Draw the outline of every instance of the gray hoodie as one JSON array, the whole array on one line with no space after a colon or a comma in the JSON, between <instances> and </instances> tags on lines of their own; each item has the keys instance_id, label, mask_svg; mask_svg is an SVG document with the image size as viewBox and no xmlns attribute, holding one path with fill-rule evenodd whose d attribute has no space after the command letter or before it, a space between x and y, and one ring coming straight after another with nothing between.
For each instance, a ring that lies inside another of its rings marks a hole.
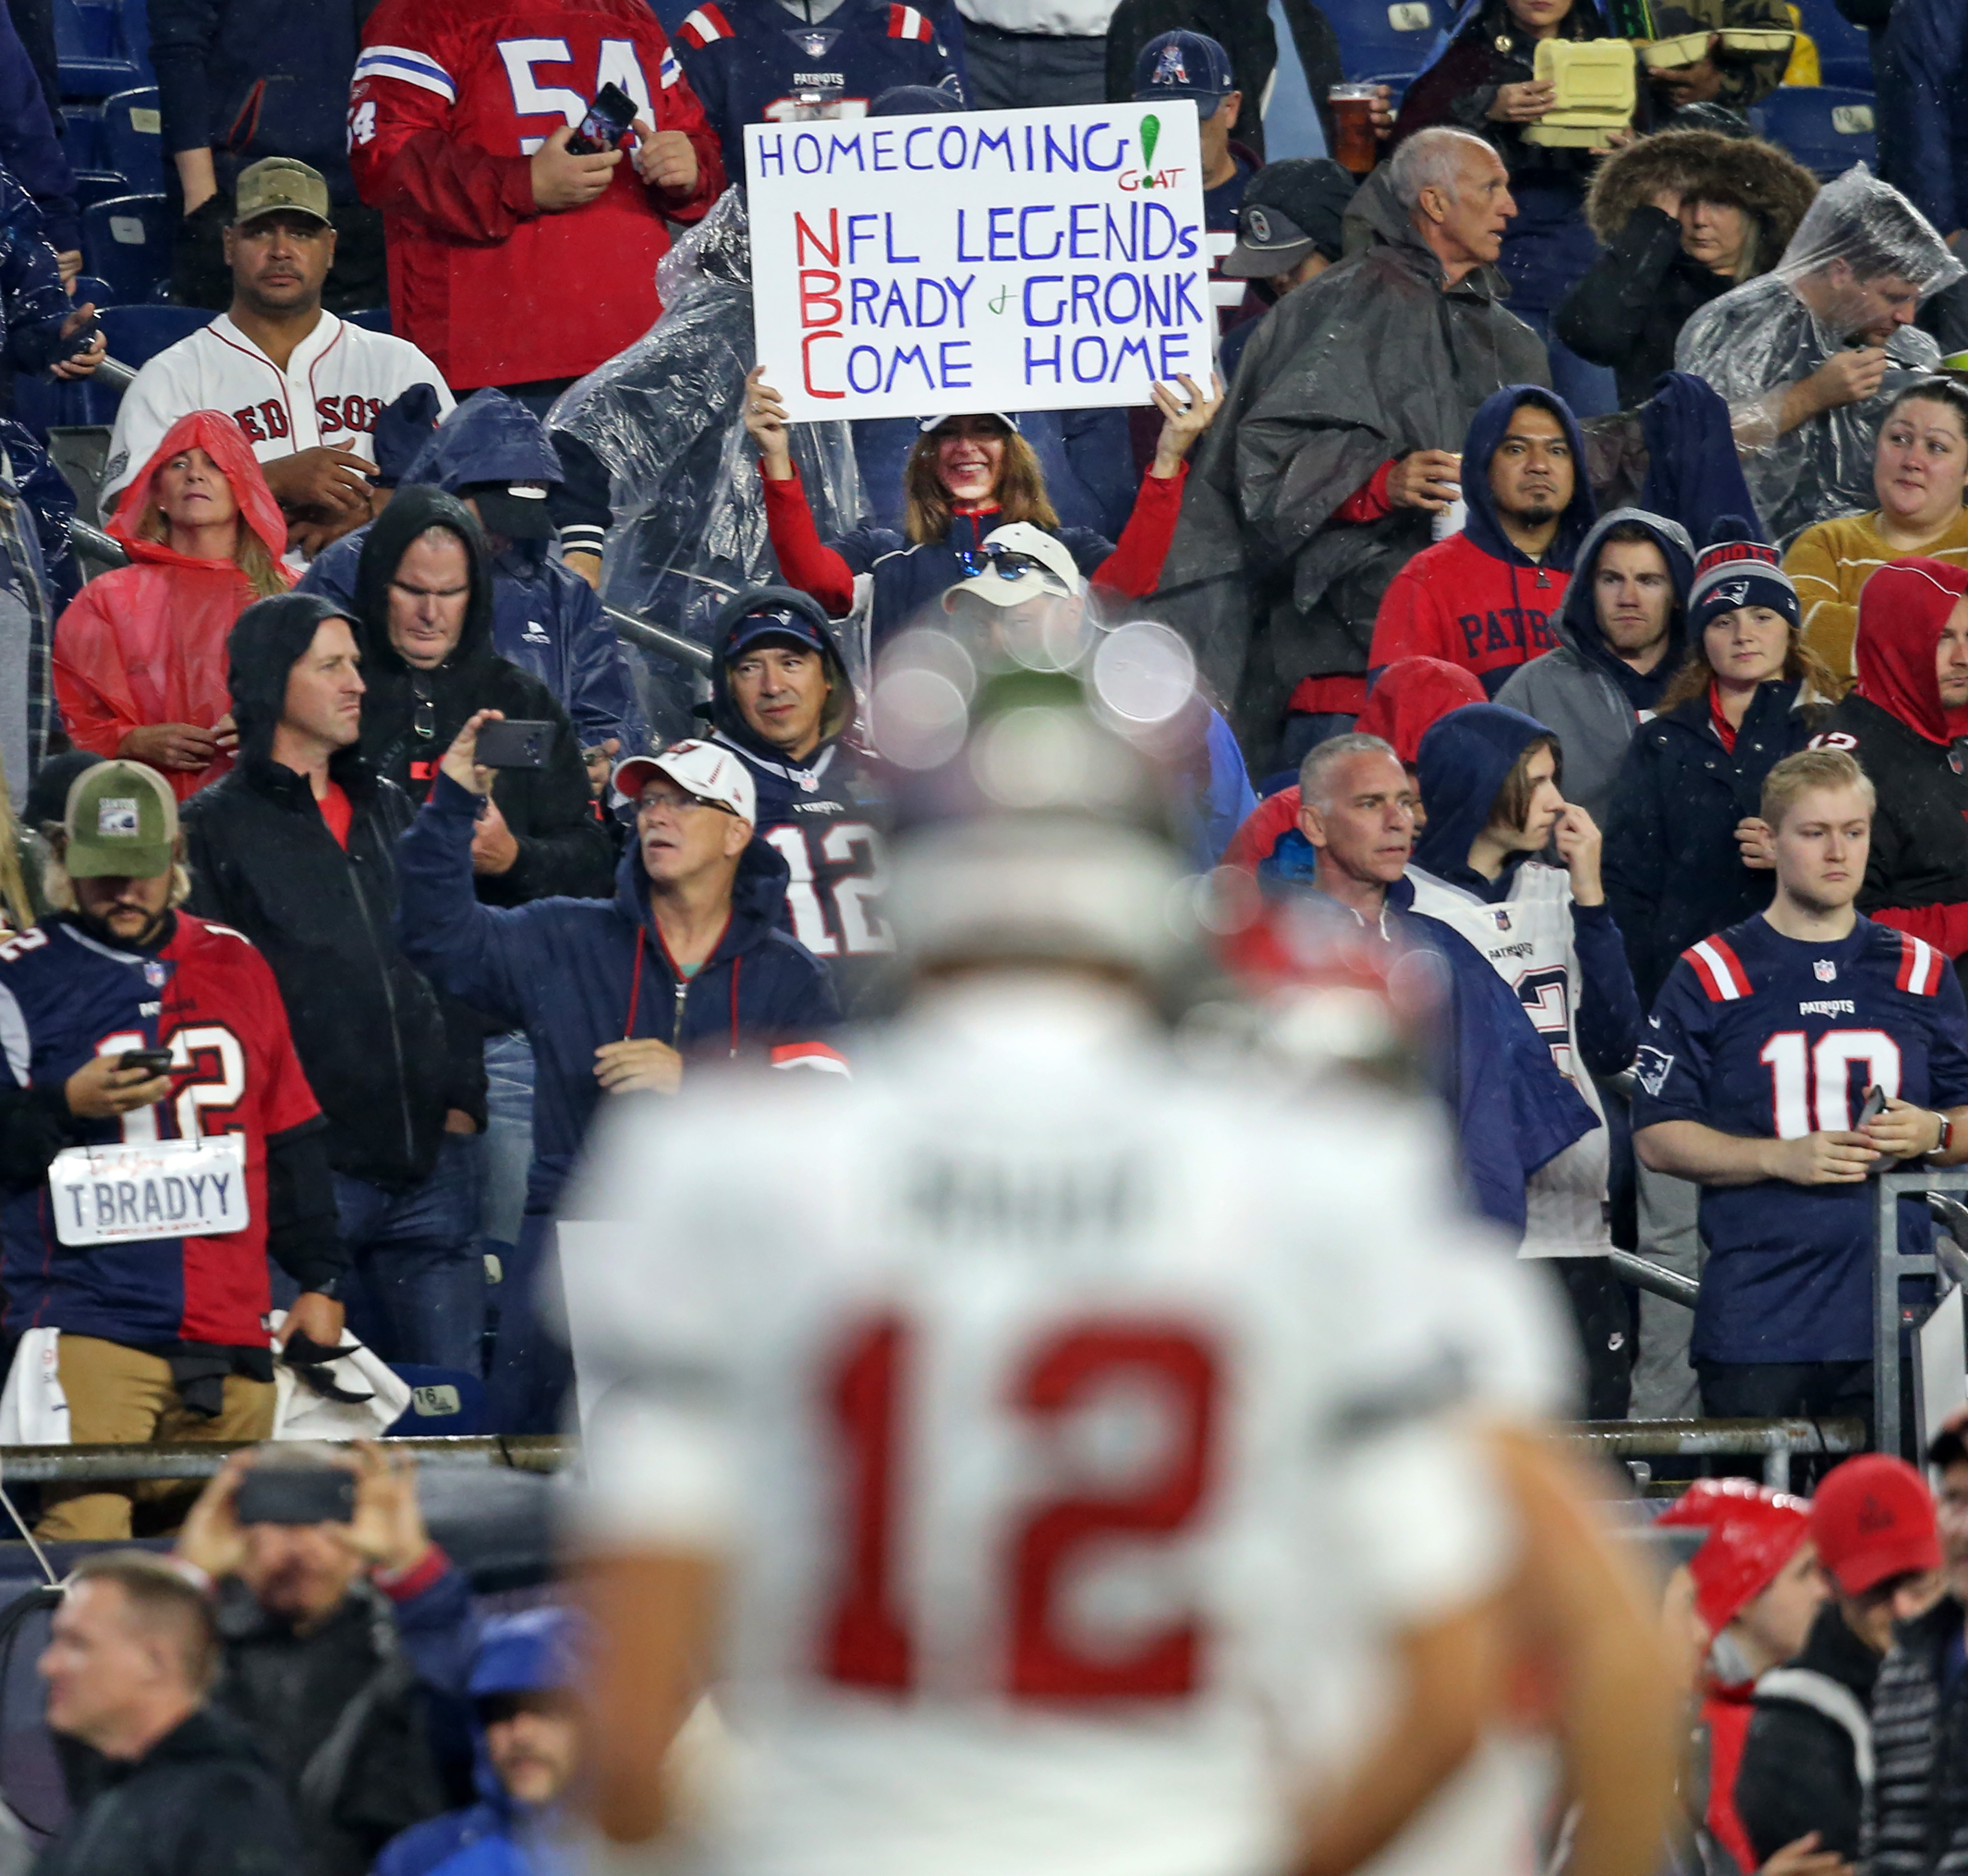
<instances>
[{"instance_id":1,"label":"gray hoodie","mask_svg":"<svg viewBox=\"0 0 1968 1876\"><path fill-rule=\"evenodd\" d=\"M1653 713L1634 694L1637 688L1656 695L1680 664L1683 653L1685 600L1692 576L1694 551L1687 530L1672 519L1638 509L1623 506L1601 518L1578 549L1562 616L1553 625L1559 648L1519 668L1498 692L1494 702L1534 718L1558 736L1562 752L1562 786L1566 801L1582 807L1603 830L1614 784L1639 721ZM1594 592L1598 556L1607 533L1620 522L1639 522L1653 536L1666 559L1676 594L1675 610L1667 651L1647 681L1636 681L1608 648L1598 625Z\"/></svg>"}]
</instances>

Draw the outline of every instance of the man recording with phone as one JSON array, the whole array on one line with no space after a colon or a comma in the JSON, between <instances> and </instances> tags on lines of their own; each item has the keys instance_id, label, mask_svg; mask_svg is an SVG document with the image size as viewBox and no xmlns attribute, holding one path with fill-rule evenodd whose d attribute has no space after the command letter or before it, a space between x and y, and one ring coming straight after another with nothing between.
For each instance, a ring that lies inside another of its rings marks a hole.
<instances>
[{"instance_id":1,"label":"man recording with phone","mask_svg":"<svg viewBox=\"0 0 1968 1876\"><path fill-rule=\"evenodd\" d=\"M174 795L160 775L141 764L113 761L87 769L70 788L62 836L44 888L57 911L0 946L0 1020L8 1100L0 1109L0 1277L10 1327L21 1331L10 1400L21 1438L62 1444L258 1440L271 1432L276 1404L267 1314L270 1255L299 1288L283 1331L289 1360L339 1341L344 1312L335 1294L348 1262L337 1237L322 1119L294 1050L277 985L265 961L240 934L176 910L186 896ZM46 1488L39 1534L51 1539L128 1539L138 1485L92 1483Z\"/></svg>"},{"instance_id":2,"label":"man recording with phone","mask_svg":"<svg viewBox=\"0 0 1968 1876\"><path fill-rule=\"evenodd\" d=\"M306 1849L299 1876L363 1876L391 1836L455 1804L469 1785L471 1716L465 1690L478 1630L467 1577L431 1538L419 1507L413 1466L365 1441L349 1448L277 1442L233 1456L202 1491L174 1546L173 1560L214 1594L222 1656L211 1702L244 1723L286 1790Z\"/></svg>"}]
</instances>

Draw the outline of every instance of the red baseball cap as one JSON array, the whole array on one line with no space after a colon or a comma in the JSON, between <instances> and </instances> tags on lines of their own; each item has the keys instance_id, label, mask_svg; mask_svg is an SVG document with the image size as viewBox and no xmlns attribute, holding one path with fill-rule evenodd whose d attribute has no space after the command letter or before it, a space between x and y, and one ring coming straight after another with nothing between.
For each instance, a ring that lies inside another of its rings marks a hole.
<instances>
[{"instance_id":1,"label":"red baseball cap","mask_svg":"<svg viewBox=\"0 0 1968 1876\"><path fill-rule=\"evenodd\" d=\"M1926 1484L1915 1468L1895 1456L1874 1454L1847 1460L1825 1476L1811 1502L1810 1526L1821 1561L1845 1594L1858 1597L1892 1577L1939 1568L1941 1558L1934 1507Z\"/></svg>"},{"instance_id":2,"label":"red baseball cap","mask_svg":"<svg viewBox=\"0 0 1968 1876\"><path fill-rule=\"evenodd\" d=\"M1656 1521L1661 1527L1704 1527L1709 1534L1689 1565L1695 1587L1697 1612L1712 1633L1719 1635L1748 1603L1767 1588L1811 1534L1810 1508L1805 1501L1743 1479L1699 1480Z\"/></svg>"}]
</instances>

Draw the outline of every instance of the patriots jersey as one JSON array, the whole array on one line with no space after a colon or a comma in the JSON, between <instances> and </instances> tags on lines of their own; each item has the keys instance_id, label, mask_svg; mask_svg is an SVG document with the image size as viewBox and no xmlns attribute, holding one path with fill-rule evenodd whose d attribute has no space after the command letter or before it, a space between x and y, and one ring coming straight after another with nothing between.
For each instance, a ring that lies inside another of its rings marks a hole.
<instances>
[{"instance_id":1,"label":"patriots jersey","mask_svg":"<svg viewBox=\"0 0 1968 1876\"><path fill-rule=\"evenodd\" d=\"M1112 1876L1244 1876L1286 1867L1304 1789L1356 1750L1360 1712L1394 1632L1486 1594L1509 1552L1480 1453L1466 1442L1458 1409L1498 1399L1470 1359L1469 1278L1490 1286L1477 1339L1523 1354L1545 1393L1552 1348L1523 1271L1471 1240L1441 1182L1441 1142L1419 1119L1338 1101L1309 1109L1180 1069L1141 1014L1113 991L1044 982L954 987L889 1029L831 1100L750 1085L653 1112L612 1103L559 1229L583 1392L586 1540L616 1551L704 1551L729 1559L731 1587L719 1705L744 1749L685 1852L688 1876L1013 1876L1081 1869ZM1458 1844L1457 1876L1500 1876L1522 1867L1522 1821L1505 1841ZM1490 1307L1526 1319L1499 1335Z\"/></svg>"},{"instance_id":2,"label":"patriots jersey","mask_svg":"<svg viewBox=\"0 0 1968 1876\"><path fill-rule=\"evenodd\" d=\"M81 1145L191 1140L241 1135L251 1223L224 1235L155 1237L72 1248L59 1241L45 1185L10 1196L0 1211L0 1274L10 1332L46 1327L144 1348L187 1341L236 1347L267 1346L267 1141L319 1120L319 1109L293 1049L283 1004L270 965L239 933L179 912L167 943L150 953L115 947L60 915L0 945L0 1035L7 1074L17 1088L57 1086L93 1056L163 1048L171 1051L172 1088L163 1101L108 1121L71 1122L70 1137Z\"/></svg>"},{"instance_id":3,"label":"patriots jersey","mask_svg":"<svg viewBox=\"0 0 1968 1876\"><path fill-rule=\"evenodd\" d=\"M720 733L710 739L742 759L753 778L758 797L756 832L786 860L790 875L781 923L808 952L827 962L843 1011L851 1021L870 1017L881 986L889 978L895 940L881 911L886 807L853 752L838 739L825 742L807 765L768 758Z\"/></svg>"},{"instance_id":4,"label":"patriots jersey","mask_svg":"<svg viewBox=\"0 0 1968 1876\"><path fill-rule=\"evenodd\" d=\"M1968 1102L1968 1005L1946 957L1922 940L1860 917L1853 933L1834 944L1784 937L1760 914L1690 948L1672 969L1646 1026L1637 1060L1634 1127L1685 1118L1735 1136L1788 1138L1852 1127L1869 1086L1920 1105L1946 1108ZM1771 1181L1701 1191L1700 1226L1709 1248L1691 1347L1696 1357L1733 1363L1860 1360L1872 1356L1873 1191L1869 1184L1804 1187ZM1925 1205L1918 1198L1902 1202L1901 1243L1908 1251L1924 1251L1931 1240Z\"/></svg>"},{"instance_id":5,"label":"patriots jersey","mask_svg":"<svg viewBox=\"0 0 1968 1876\"><path fill-rule=\"evenodd\" d=\"M1611 1249L1607 1202L1610 1147L1602 1105L1592 1077L1581 1065L1576 1028L1580 970L1573 935L1571 889L1566 871L1533 860L1516 868L1507 898L1493 903L1413 865L1407 871L1415 889L1413 910L1447 923L1484 956L1518 998L1560 1070L1601 1123L1538 1169L1526 1184L1526 1227L1519 1256L1529 1257L1602 1255Z\"/></svg>"},{"instance_id":6,"label":"patriots jersey","mask_svg":"<svg viewBox=\"0 0 1968 1876\"><path fill-rule=\"evenodd\" d=\"M883 0L847 0L818 24L805 24L776 0L705 0L685 18L675 35L685 70L721 142L726 172L736 183L745 180L743 127L748 124L865 117L876 96L900 85L941 88L964 100L961 72L937 31L933 0L920 7Z\"/></svg>"}]
</instances>

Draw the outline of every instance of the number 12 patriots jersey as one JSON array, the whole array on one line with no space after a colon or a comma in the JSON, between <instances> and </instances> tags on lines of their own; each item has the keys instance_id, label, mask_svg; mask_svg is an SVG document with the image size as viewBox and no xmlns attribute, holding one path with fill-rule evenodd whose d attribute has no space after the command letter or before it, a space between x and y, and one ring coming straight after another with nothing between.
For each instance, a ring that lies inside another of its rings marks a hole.
<instances>
[{"instance_id":1,"label":"number 12 patriots jersey","mask_svg":"<svg viewBox=\"0 0 1968 1876\"><path fill-rule=\"evenodd\" d=\"M1443 1155L1379 1106L1369 1121L1340 1103L1313 1114L1180 1072L1126 998L1084 986L987 984L954 991L889 1032L856 1083L812 1101L751 1087L650 1116L614 1114L560 1227L590 1465L587 1541L612 1551L709 1549L730 1561L733 1591L719 1702L745 1746L701 1868L762 1876L1013 1876L1083 1868L1115 1876L1244 1876L1281 1865L1309 1772L1357 1744L1361 1674L1384 1671L1389 1634L1484 1594L1501 1560L1494 1496L1455 1416L1471 1386L1440 1275L1461 1262L1509 1286L1526 1276L1487 1247L1459 1253L1461 1227L1433 1198ZM1459 1876L1497 1876L1510 1862L1468 1845Z\"/></svg>"},{"instance_id":2,"label":"number 12 patriots jersey","mask_svg":"<svg viewBox=\"0 0 1968 1876\"><path fill-rule=\"evenodd\" d=\"M941 88L965 101L960 70L937 30L939 0L924 0L921 7L884 0L846 0L817 24L806 24L777 0L704 0L685 18L676 34L685 71L721 140L727 173L734 183L745 180L743 128L746 124L865 117L873 99L897 86Z\"/></svg>"},{"instance_id":3,"label":"number 12 patriots jersey","mask_svg":"<svg viewBox=\"0 0 1968 1876\"><path fill-rule=\"evenodd\" d=\"M1634 1127L1685 1118L1737 1136L1795 1139L1817 1130L1850 1130L1869 1085L1917 1105L1944 1108L1968 1102L1968 1008L1949 960L1922 940L1860 917L1852 934L1834 944L1785 938L1759 915L1690 948L1673 968L1646 1027L1637 1061ZM1709 1248L1691 1347L1696 1357L1737 1363L1868 1360L1873 1353L1874 1189L1869 1183L1805 1187L1773 1181L1701 1192L1701 1229ZM1918 1198L1902 1201L1900 1241L1909 1252L1928 1248L1931 1226Z\"/></svg>"},{"instance_id":4,"label":"number 12 patriots jersey","mask_svg":"<svg viewBox=\"0 0 1968 1876\"><path fill-rule=\"evenodd\" d=\"M285 1009L270 967L239 933L178 913L170 939L152 954L114 948L59 915L0 946L0 1033L7 1072L18 1088L58 1086L94 1056L165 1047L172 1053L172 1090L162 1101L110 1121L73 1122L70 1135L80 1143L104 1144L241 1135L251 1221L244 1230L203 1237L169 1235L71 1249L59 1242L45 1185L8 1198L0 1217L7 1326L13 1332L44 1326L144 1348L188 1341L236 1347L267 1346L267 1140L319 1120L319 1110L292 1044Z\"/></svg>"}]
</instances>

